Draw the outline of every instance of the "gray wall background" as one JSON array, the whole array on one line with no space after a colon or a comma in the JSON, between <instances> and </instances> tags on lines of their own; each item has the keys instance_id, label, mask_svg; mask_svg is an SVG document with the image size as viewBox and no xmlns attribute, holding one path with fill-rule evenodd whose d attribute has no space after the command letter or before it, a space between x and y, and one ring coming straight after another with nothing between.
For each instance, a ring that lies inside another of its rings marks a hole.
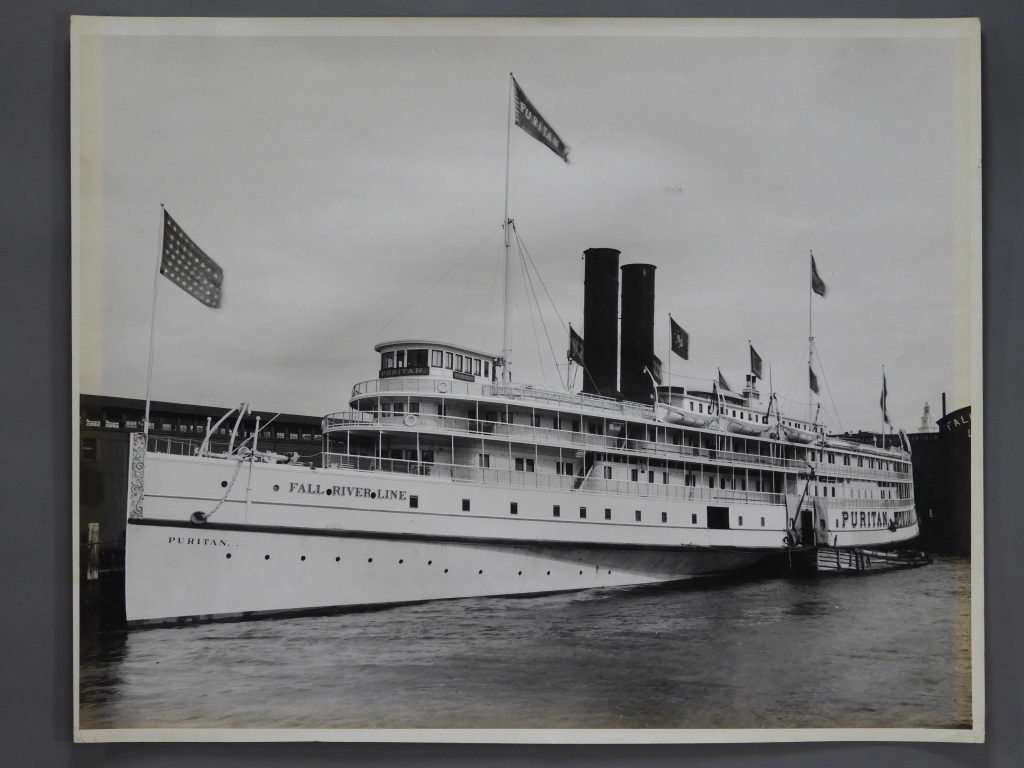
<instances>
[{"instance_id":1,"label":"gray wall background","mask_svg":"<svg viewBox=\"0 0 1024 768\"><path fill-rule=\"evenodd\" d=\"M1011 393L1022 377L1021 332L1024 327L1024 270L1021 266L1024 127L1024 3L993 0L737 0L674 2L652 0L536 1L329 2L325 0L152 0L3 0L0 4L0 397L5 438L0 447L0 764L12 766L77 766L468 765L543 766L559 764L606 768L629 765L756 766L1012 766L1024 762L1024 684L1020 656L1024 648L1024 560L1018 554L1024 531L1015 485L1022 464L1020 411ZM986 745L860 744L641 747L321 744L227 745L76 745L72 744L70 394L69 16L73 14L176 16L486 15L503 16L980 17L982 21L986 447L987 741Z\"/></svg>"}]
</instances>

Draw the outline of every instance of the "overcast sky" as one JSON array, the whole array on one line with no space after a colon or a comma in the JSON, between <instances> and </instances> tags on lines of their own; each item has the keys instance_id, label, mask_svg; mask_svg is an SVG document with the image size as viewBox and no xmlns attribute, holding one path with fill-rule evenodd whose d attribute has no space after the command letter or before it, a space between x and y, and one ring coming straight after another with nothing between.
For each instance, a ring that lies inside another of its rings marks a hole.
<instances>
[{"instance_id":1,"label":"overcast sky","mask_svg":"<svg viewBox=\"0 0 1024 768\"><path fill-rule=\"evenodd\" d=\"M89 223L102 245L82 259L82 392L142 398L145 386L160 203L225 272L223 308L212 311L161 277L153 381L153 399L228 407L247 400L254 408L319 415L346 408L352 383L376 377L379 361L372 345L391 339L428 337L501 353L501 248L510 70L533 103L571 148L569 165L517 128L513 132L512 215L547 291L533 278L544 316L533 321L518 277L513 363L514 381L558 386L567 344L560 319L581 329L581 252L588 247L617 247L622 261L656 264L656 349L668 371L668 312L691 334L690 360L671 362L677 385L722 373L738 390L748 369L748 338L761 355L786 411L806 413L808 312L809 253L812 249L829 296L813 300L818 375L831 429L878 429L882 364L887 374L893 423L916 431L926 400L938 416L940 393L948 392L950 410L965 404L954 393L955 120L954 41L922 38L454 36L124 36L105 37L95 101L102 171L99 205Z\"/></svg>"}]
</instances>

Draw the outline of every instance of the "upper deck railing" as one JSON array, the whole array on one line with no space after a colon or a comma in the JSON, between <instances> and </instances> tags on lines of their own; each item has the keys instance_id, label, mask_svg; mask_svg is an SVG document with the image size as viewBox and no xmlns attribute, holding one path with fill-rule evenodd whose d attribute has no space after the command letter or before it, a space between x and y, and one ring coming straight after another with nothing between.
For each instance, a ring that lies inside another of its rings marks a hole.
<instances>
[{"instance_id":1,"label":"upper deck railing","mask_svg":"<svg viewBox=\"0 0 1024 768\"><path fill-rule=\"evenodd\" d=\"M386 379L374 379L358 383L352 389L352 397L384 393L422 393L443 396L461 396L487 398L500 398L526 403L531 403L552 409L579 413L593 411L654 421L654 410L652 406L591 394L566 392L524 385L484 384L456 380L418 377L395 377Z\"/></svg>"},{"instance_id":2,"label":"upper deck railing","mask_svg":"<svg viewBox=\"0 0 1024 768\"><path fill-rule=\"evenodd\" d=\"M577 450L610 451L666 460L711 462L757 468L774 468L792 471L807 472L809 464L805 460L737 452L624 437L617 437L550 428L430 414L379 415L364 411L348 411L328 415L323 419L322 430L325 435L355 426L375 429L401 431L438 432L472 438L511 441ZM816 472L828 476L856 477L861 479L910 481L912 474L816 462L810 462Z\"/></svg>"}]
</instances>

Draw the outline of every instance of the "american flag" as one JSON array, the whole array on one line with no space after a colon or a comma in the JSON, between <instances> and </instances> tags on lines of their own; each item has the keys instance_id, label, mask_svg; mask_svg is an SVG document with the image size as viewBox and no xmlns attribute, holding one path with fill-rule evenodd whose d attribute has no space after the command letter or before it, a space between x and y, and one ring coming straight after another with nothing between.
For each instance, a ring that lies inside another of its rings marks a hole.
<instances>
[{"instance_id":1,"label":"american flag","mask_svg":"<svg viewBox=\"0 0 1024 768\"><path fill-rule=\"evenodd\" d=\"M198 247L165 210L160 274L166 277L202 303L212 308L220 308L224 275L220 266Z\"/></svg>"}]
</instances>

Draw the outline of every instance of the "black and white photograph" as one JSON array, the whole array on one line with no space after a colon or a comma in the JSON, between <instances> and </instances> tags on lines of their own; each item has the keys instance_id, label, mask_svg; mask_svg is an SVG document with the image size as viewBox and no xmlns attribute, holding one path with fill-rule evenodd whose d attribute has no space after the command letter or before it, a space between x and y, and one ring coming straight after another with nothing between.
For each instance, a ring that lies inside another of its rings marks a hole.
<instances>
[{"instance_id":1,"label":"black and white photograph","mask_svg":"<svg viewBox=\"0 0 1024 768\"><path fill-rule=\"evenodd\" d=\"M75 676L76 741L278 740L551 742L984 741L980 31L977 20L173 19L74 17L71 36Z\"/></svg>"}]
</instances>

